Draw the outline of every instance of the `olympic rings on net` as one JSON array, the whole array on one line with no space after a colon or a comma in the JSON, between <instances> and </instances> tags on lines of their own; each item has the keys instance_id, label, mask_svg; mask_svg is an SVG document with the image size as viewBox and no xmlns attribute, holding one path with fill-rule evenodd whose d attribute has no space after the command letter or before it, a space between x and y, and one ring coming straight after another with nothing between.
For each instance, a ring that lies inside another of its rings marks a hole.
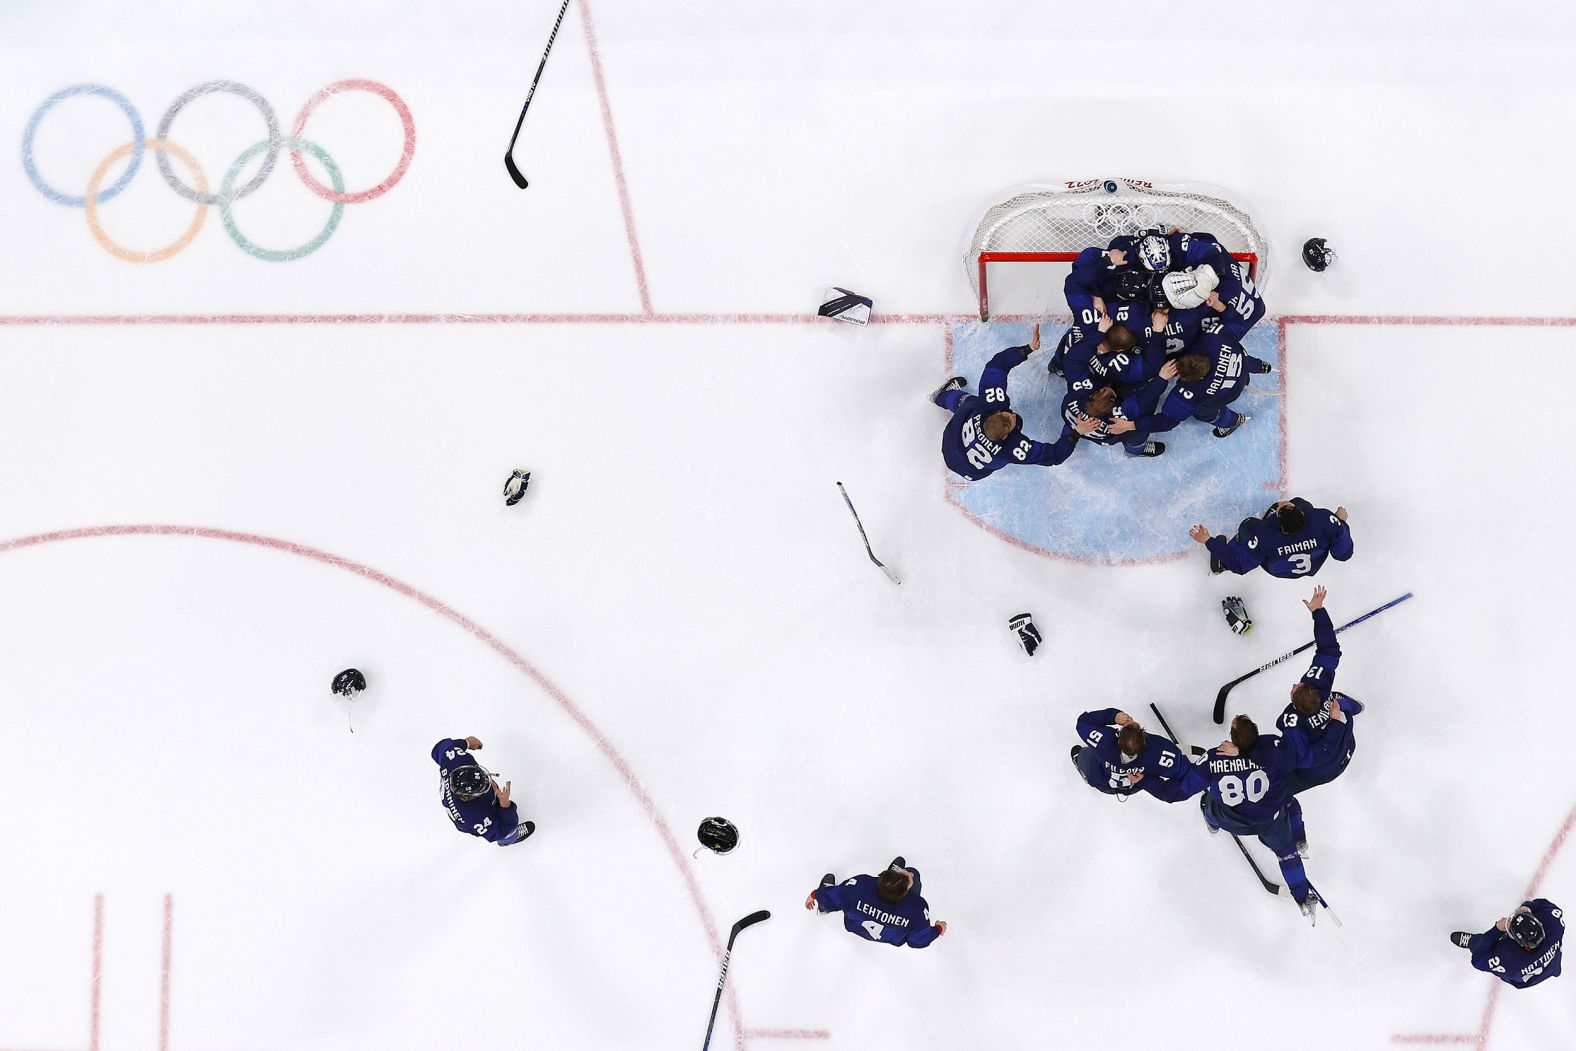
<instances>
[{"instance_id":1,"label":"olympic rings on net","mask_svg":"<svg viewBox=\"0 0 1576 1051\"><path fill-rule=\"evenodd\" d=\"M125 95L103 85L78 83L49 96L28 119L22 145L23 166L31 183L47 199L68 206L83 207L91 235L106 251L131 262L149 262L169 258L189 245L204 224L207 205L218 205L224 228L236 245L254 258L279 262L295 260L318 250L338 228L345 204L372 200L390 191L408 172L415 148L415 125L408 106L393 90L373 80L349 79L332 83L308 99L295 120L290 138L282 137L275 110L258 92L236 81L212 80L183 92L166 110L152 139L146 137L140 116ZM387 101L400 119L404 136L400 158L387 178L369 189L346 193L342 172L323 147L302 137L305 125L316 108L327 99L346 91L367 91ZM83 95L107 98L125 114L132 128L132 140L113 151L94 170L84 196L72 196L55 189L39 173L33 152L41 120L63 100ZM258 245L240 231L233 214L234 203L258 190L272 173L281 149L290 149L294 169L306 187L334 205L326 225L314 238L293 249L272 249ZM145 151L152 149L162 178L177 194L199 206L193 221L177 241L148 253L121 247L105 233L97 207L121 194L139 170ZM254 105L262 116L268 137L246 150L228 170L217 193L210 193L205 175L193 154L168 139L174 120L187 105L203 96L221 92L235 95ZM311 154L328 172L333 189L323 186L307 168L302 152ZM264 154L259 170L244 185L235 185L244 167L260 154ZM187 168L196 187L189 186L174 172L168 156L172 154ZM109 187L100 189L112 166L129 156L126 168Z\"/></svg>"},{"instance_id":2,"label":"olympic rings on net","mask_svg":"<svg viewBox=\"0 0 1576 1051\"><path fill-rule=\"evenodd\" d=\"M232 194L233 183L245 164L266 148L273 155L281 145L291 149L298 156L302 148L312 154L328 170L336 192L343 195L344 183L340 170L321 146L303 139L292 137L281 142L274 140L265 140L245 150L224 177L219 196L221 216L226 229L235 243L250 255L266 261L279 262L293 261L317 250L332 236L340 221L345 204L336 201L328 221L316 237L296 248L283 250L267 249L257 245L245 237L236 226L230 204L239 194Z\"/></svg>"},{"instance_id":3,"label":"olympic rings on net","mask_svg":"<svg viewBox=\"0 0 1576 1051\"><path fill-rule=\"evenodd\" d=\"M191 223L181 237L166 247L149 252L137 252L123 247L113 241L104 230L98 219L97 203L108 195L98 193L98 188L111 166L120 159L144 146L161 154L174 153L191 172L201 194L207 194L207 179L195 158L182 147L155 137L142 143L134 142L126 143L110 153L97 167L90 178L84 201L85 214L89 229L96 241L109 252L124 260L132 262L153 262L168 258L187 247L203 226L207 213L205 207L198 207Z\"/></svg>"}]
</instances>

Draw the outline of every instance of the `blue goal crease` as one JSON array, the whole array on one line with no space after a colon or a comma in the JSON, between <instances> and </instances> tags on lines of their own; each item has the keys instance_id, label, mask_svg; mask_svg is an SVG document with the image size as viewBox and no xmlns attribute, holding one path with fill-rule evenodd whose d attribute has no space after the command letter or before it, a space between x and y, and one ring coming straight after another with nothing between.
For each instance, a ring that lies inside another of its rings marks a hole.
<instances>
[{"instance_id":1,"label":"blue goal crease","mask_svg":"<svg viewBox=\"0 0 1576 1051\"><path fill-rule=\"evenodd\" d=\"M1284 407L1274 325L1259 325L1242 340L1246 352L1275 364L1276 372L1256 377L1232 407L1254 418L1228 439L1213 438L1210 427L1193 419L1156 438L1166 443L1166 454L1157 458L1128 458L1120 447L1081 442L1070 458L1058 467L1010 466L977 483L950 479L952 501L982 524L1051 555L1098 563L1154 561L1181 556L1197 546L1186 535L1192 524L1203 523L1216 533L1230 533L1244 516L1259 512L1278 495L1282 485L1281 422ZM1043 324L1041 350L1011 373L1009 391L1013 409L1021 415L1026 435L1050 443L1061 434L1060 406L1067 389L1063 378L1047 374L1045 366L1065 324ZM952 325L952 373L966 377L972 392L988 359L1005 347L1028 344L1031 322L966 322Z\"/></svg>"}]
</instances>

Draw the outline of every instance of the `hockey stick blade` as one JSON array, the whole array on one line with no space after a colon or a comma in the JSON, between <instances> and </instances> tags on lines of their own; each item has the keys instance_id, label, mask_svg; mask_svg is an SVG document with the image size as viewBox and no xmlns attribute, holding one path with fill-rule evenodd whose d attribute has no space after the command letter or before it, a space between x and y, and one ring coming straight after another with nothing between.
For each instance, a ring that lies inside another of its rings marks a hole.
<instances>
[{"instance_id":1,"label":"hockey stick blade","mask_svg":"<svg viewBox=\"0 0 1576 1051\"><path fill-rule=\"evenodd\" d=\"M518 168L515 163L511 153L506 153L505 160L505 165L508 173L518 188L523 189L528 188L528 181Z\"/></svg>"},{"instance_id":2,"label":"hockey stick blade","mask_svg":"<svg viewBox=\"0 0 1576 1051\"><path fill-rule=\"evenodd\" d=\"M1213 722L1219 726L1225 722L1225 707L1228 693L1236 686L1260 673L1276 666L1313 647L1316 643L1311 641L1245 674L1221 687L1215 700L1213 711ZM1338 634L1367 620L1413 597L1413 593L1409 592L1374 609L1335 629L1335 633Z\"/></svg>"},{"instance_id":3,"label":"hockey stick blade","mask_svg":"<svg viewBox=\"0 0 1576 1051\"><path fill-rule=\"evenodd\" d=\"M1237 846L1263 888L1269 893L1276 895L1289 895L1289 891L1265 877L1255 860L1237 835L1228 831L1233 841ZM1150 707L1171 740L1184 748L1188 748L1177 736L1156 704L1151 702ZM1205 754L1203 750L1196 747L1188 749L1191 754Z\"/></svg>"},{"instance_id":4,"label":"hockey stick blade","mask_svg":"<svg viewBox=\"0 0 1576 1051\"><path fill-rule=\"evenodd\" d=\"M733 925L728 942L730 948L740 932L751 926L770 918L771 913L767 910L760 910L743 918Z\"/></svg>"},{"instance_id":5,"label":"hockey stick blade","mask_svg":"<svg viewBox=\"0 0 1576 1051\"><path fill-rule=\"evenodd\" d=\"M885 574L890 581L896 585L900 585L902 581L894 571L879 560L874 554L867 536L857 512L842 483L838 481L837 485L849 510L855 521L870 560Z\"/></svg>"}]
</instances>

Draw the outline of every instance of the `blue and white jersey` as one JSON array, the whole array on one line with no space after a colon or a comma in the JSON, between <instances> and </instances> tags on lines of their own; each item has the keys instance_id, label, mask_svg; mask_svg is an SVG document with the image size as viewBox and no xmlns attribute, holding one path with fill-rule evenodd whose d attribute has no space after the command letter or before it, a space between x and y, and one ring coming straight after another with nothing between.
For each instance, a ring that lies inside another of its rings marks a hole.
<instances>
[{"instance_id":1,"label":"blue and white jersey","mask_svg":"<svg viewBox=\"0 0 1576 1051\"><path fill-rule=\"evenodd\" d=\"M1545 933L1543 942L1533 950L1527 950L1516 944L1507 933L1494 928L1473 937L1468 944L1474 968L1493 974L1508 984L1520 988L1530 987L1561 973L1562 944L1564 929L1562 910L1547 899L1538 898L1523 902L1542 923Z\"/></svg>"},{"instance_id":2,"label":"blue and white jersey","mask_svg":"<svg viewBox=\"0 0 1576 1051\"><path fill-rule=\"evenodd\" d=\"M845 930L864 938L895 946L926 947L941 933L931 921L927 903L921 895L921 880L918 870L910 867L914 885L900 902L890 903L880 898L878 893L879 877L875 875L862 875L851 878L839 885L821 888L815 893L819 912L843 912Z\"/></svg>"},{"instance_id":3,"label":"blue and white jersey","mask_svg":"<svg viewBox=\"0 0 1576 1051\"><path fill-rule=\"evenodd\" d=\"M490 790L484 795L465 801L452 794L448 777L452 771L464 766L480 766L469 753L466 741L458 739L446 739L438 742L430 754L440 768L440 784L441 800L450 819L458 830L496 843L508 841L519 824L518 809L512 801L507 807L500 806L496 791Z\"/></svg>"}]
</instances>

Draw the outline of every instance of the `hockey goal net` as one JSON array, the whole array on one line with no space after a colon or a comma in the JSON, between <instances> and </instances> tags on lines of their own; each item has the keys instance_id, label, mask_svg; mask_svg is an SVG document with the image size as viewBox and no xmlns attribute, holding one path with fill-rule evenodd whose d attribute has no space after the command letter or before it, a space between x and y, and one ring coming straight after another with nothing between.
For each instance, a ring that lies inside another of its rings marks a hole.
<instances>
[{"instance_id":1,"label":"hockey goal net","mask_svg":"<svg viewBox=\"0 0 1576 1051\"><path fill-rule=\"evenodd\" d=\"M1251 278L1262 287L1268 275L1268 245L1246 210L1232 201L1232 194L1218 187L1193 183L1159 183L1128 179L1098 179L1024 186L1002 195L1008 198L987 208L976 227L965 264L977 299L981 320L990 320L990 276L992 264L1071 263L1080 251L1091 246L1104 248L1113 237L1154 229L1212 233L1235 258L1248 264ZM1061 302L1061 277L1056 277L1054 300Z\"/></svg>"}]
</instances>

